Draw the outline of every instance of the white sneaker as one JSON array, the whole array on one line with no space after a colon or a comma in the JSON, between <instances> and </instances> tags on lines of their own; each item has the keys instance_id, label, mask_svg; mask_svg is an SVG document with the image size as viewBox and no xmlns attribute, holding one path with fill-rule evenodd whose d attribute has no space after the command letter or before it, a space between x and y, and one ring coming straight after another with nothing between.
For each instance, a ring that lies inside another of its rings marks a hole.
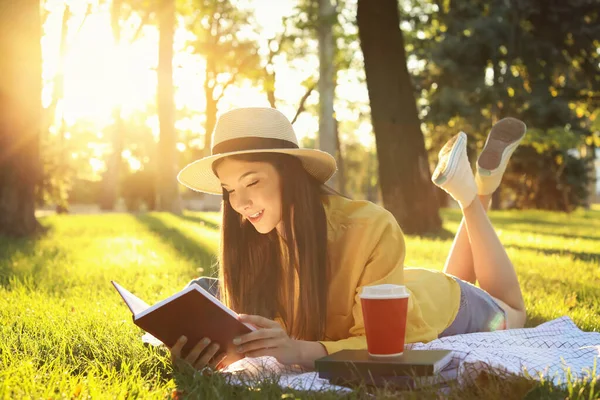
<instances>
[{"instance_id":1,"label":"white sneaker","mask_svg":"<svg viewBox=\"0 0 600 400\"><path fill-rule=\"evenodd\" d=\"M432 176L432 182L451 195L459 204L462 209L470 205L477 195L477 189L466 151L467 136L464 132L460 132L449 140L442 148L439 153L439 160Z\"/></svg>"},{"instance_id":2,"label":"white sneaker","mask_svg":"<svg viewBox=\"0 0 600 400\"><path fill-rule=\"evenodd\" d=\"M494 124L488 136L482 152L477 161L476 174L475 179L478 189L478 194L483 195L488 195L493 193L499 186L507 165L509 159L525 135L526 129L526 124L516 118L507 117Z\"/></svg>"}]
</instances>

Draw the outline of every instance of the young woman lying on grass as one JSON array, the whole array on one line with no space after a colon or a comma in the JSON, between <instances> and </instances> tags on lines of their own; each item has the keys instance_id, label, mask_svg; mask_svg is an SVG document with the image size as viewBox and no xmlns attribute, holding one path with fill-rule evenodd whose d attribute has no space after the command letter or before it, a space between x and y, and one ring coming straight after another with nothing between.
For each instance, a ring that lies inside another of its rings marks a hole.
<instances>
[{"instance_id":1,"label":"young woman lying on grass","mask_svg":"<svg viewBox=\"0 0 600 400\"><path fill-rule=\"evenodd\" d=\"M242 321L253 324L260 329L233 340L239 352L248 357L273 356L281 363L313 368L316 359L343 349L367 349L359 294L364 286L388 283L405 285L410 290L406 342L426 342L449 335L524 327L526 316L521 290L515 271L486 214L491 194L498 186L509 159L525 133L525 124L509 117L494 125L477 163L477 173L474 178L466 153L466 135L461 132L448 141L439 153L439 162L431 180L457 200L464 214L443 272L419 268L404 268L405 244L402 231L390 212L368 201L349 200L323 185L336 171L335 159L328 154L317 150L299 148L290 122L278 110L267 108L240 108L227 112L219 118L213 134L212 155L186 166L177 177L181 183L194 190L223 196L219 279L201 278L197 282L242 316ZM187 354L180 354L185 341L183 337L170 349L173 360L184 359L200 370L206 366L220 367L227 364L217 344L205 338Z\"/></svg>"}]
</instances>

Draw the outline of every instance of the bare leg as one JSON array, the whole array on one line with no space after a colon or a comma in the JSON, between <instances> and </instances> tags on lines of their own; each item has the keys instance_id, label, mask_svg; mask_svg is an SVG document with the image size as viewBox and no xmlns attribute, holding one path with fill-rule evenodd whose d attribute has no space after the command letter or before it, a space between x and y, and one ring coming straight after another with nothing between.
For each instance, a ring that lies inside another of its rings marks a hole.
<instances>
[{"instance_id":1,"label":"bare leg","mask_svg":"<svg viewBox=\"0 0 600 400\"><path fill-rule=\"evenodd\" d=\"M476 282L476 277L471 246L465 223L465 219L463 216L445 264L443 272L454 276L465 281L475 284ZM479 199L485 211L488 211L491 195L478 195Z\"/></svg>"},{"instance_id":2,"label":"bare leg","mask_svg":"<svg viewBox=\"0 0 600 400\"><path fill-rule=\"evenodd\" d=\"M491 296L506 313L506 328L517 328L523 326L526 316L523 298L515 270L486 213L492 189L497 187L509 157L522 138L525 130L523 123L517 120L513 121L509 119L493 127L485 147L478 161L479 184L475 188L470 166L466 154L466 136L462 131L449 140L439 152L440 161L432 177L432 181L458 201L463 212L463 217L443 271L471 283L479 282L479 286ZM520 124L521 129L517 130L510 127L513 122ZM477 192L486 194L477 199ZM493 157L497 158L496 163L492 165Z\"/></svg>"},{"instance_id":3,"label":"bare leg","mask_svg":"<svg viewBox=\"0 0 600 400\"><path fill-rule=\"evenodd\" d=\"M515 270L489 219L483 206L480 201L473 201L469 206L463 209L464 220L473 258L473 266L476 278L479 282L480 287L494 297L500 300L513 309L524 313L525 308L521 290Z\"/></svg>"}]
</instances>

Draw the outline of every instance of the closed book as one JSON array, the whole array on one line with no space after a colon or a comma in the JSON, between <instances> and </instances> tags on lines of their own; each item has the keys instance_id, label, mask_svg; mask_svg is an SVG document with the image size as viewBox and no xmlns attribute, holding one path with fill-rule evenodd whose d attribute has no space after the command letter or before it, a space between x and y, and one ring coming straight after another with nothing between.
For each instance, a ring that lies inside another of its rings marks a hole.
<instances>
[{"instance_id":1,"label":"closed book","mask_svg":"<svg viewBox=\"0 0 600 400\"><path fill-rule=\"evenodd\" d=\"M186 336L188 339L181 352L184 356L201 340L206 337L219 344L220 348L219 352L225 352L229 363L244 358L237 350L232 340L236 337L257 330L254 326L241 322L237 313L230 309L204 289L195 283L151 306L112 280L113 284L131 311L134 324L158 339L168 347L172 347L181 336Z\"/></svg>"},{"instance_id":2,"label":"closed book","mask_svg":"<svg viewBox=\"0 0 600 400\"><path fill-rule=\"evenodd\" d=\"M434 376L450 362L452 354L451 350L405 350L401 356L393 357L371 357L367 350L342 350L315 361L315 366L320 378L328 379L333 382L357 382L362 381L367 384L376 385L387 383L396 383L403 385L410 383L414 378Z\"/></svg>"}]
</instances>

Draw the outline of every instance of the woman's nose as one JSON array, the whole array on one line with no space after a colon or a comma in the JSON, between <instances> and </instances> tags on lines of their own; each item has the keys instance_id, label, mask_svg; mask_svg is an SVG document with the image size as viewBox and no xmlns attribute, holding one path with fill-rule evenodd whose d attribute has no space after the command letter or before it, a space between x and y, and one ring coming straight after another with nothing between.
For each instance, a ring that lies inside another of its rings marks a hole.
<instances>
[{"instance_id":1,"label":"woman's nose","mask_svg":"<svg viewBox=\"0 0 600 400\"><path fill-rule=\"evenodd\" d=\"M239 193L237 205L239 209L245 209L249 208L252 204L250 197L243 193Z\"/></svg>"}]
</instances>

